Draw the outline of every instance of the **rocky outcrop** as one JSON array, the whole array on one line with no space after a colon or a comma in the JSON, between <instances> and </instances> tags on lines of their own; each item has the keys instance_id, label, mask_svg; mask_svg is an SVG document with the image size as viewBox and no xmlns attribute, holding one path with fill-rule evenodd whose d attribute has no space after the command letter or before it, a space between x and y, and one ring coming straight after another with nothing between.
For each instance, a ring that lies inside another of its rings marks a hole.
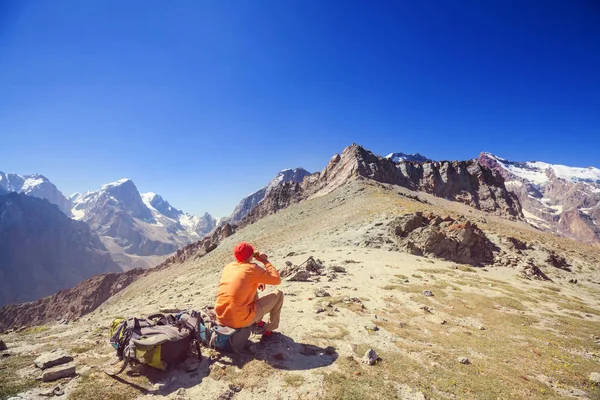
<instances>
[{"instance_id":1,"label":"rocky outcrop","mask_svg":"<svg viewBox=\"0 0 600 400\"><path fill-rule=\"evenodd\" d=\"M427 192L436 196L463 203L486 212L514 219L522 217L521 208L516 196L508 191L504 185L504 180L500 173L482 166L476 160L464 161L420 162L403 161L399 162L377 156L355 144L346 148L341 155L337 154L332 157L325 169L318 173L306 177L302 182L284 184L267 194L262 202L256 206L239 225L244 226L290 205L311 197L319 196L329 193L352 179L364 178L383 183L398 185L414 190Z\"/></svg>"},{"instance_id":2,"label":"rocky outcrop","mask_svg":"<svg viewBox=\"0 0 600 400\"><path fill-rule=\"evenodd\" d=\"M70 287L94 275L120 270L98 237L92 233L86 224L70 219L55 206L46 200L16 193L11 193L0 196L0 305L33 300Z\"/></svg>"},{"instance_id":3,"label":"rocky outcrop","mask_svg":"<svg viewBox=\"0 0 600 400\"><path fill-rule=\"evenodd\" d=\"M476 225L467 220L455 220L450 217L442 217L432 214L425 215L420 212L399 217L390 223L390 234L396 239L399 249L414 255L429 255L448 260L477 266L491 264L494 260L494 252L497 248Z\"/></svg>"},{"instance_id":4,"label":"rocky outcrop","mask_svg":"<svg viewBox=\"0 0 600 400\"><path fill-rule=\"evenodd\" d=\"M134 269L126 272L97 275L80 283L74 287L66 290L62 290L52 295L33 302L9 305L0 308L0 331L16 327L33 326L60 320L72 320L82 316L92 311L109 298L122 290L138 278L150 272L151 270Z\"/></svg>"},{"instance_id":5,"label":"rocky outcrop","mask_svg":"<svg viewBox=\"0 0 600 400\"><path fill-rule=\"evenodd\" d=\"M507 189L516 195L522 206L529 223L542 230L587 243L600 245L600 170L592 167L586 168L571 167L540 162L514 162L506 160L488 153L481 153L477 161L482 165L496 171L504 177Z\"/></svg>"}]
</instances>

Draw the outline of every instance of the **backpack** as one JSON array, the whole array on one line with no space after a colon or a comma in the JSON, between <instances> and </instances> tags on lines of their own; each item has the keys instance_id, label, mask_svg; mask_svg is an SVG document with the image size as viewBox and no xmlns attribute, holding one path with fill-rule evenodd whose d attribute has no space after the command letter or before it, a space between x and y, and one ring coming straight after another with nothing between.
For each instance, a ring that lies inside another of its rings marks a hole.
<instances>
[{"instance_id":1,"label":"backpack","mask_svg":"<svg viewBox=\"0 0 600 400\"><path fill-rule=\"evenodd\" d=\"M218 324L215 312L212 308L204 307L199 313L198 319L199 325L197 330L199 341L208 348L213 348L220 351L237 353L244 348L252 332L252 327L239 328L235 329Z\"/></svg>"},{"instance_id":2,"label":"backpack","mask_svg":"<svg viewBox=\"0 0 600 400\"><path fill-rule=\"evenodd\" d=\"M117 357L125 362L117 373L105 372L110 375L116 375L124 371L129 363L141 363L157 369L164 370L184 361L188 356L193 343L196 347L198 358L201 359L201 353L197 337L197 321L195 312L187 313L185 318L180 318L184 313L176 315L168 314L155 314L145 318L118 318L113 321L110 332L111 336L110 342L117 352Z\"/></svg>"}]
</instances>

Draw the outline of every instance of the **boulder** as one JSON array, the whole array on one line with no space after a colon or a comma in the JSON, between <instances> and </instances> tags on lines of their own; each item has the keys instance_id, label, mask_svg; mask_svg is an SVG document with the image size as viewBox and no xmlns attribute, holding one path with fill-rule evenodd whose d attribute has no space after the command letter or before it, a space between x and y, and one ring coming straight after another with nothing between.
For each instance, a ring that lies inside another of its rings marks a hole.
<instances>
[{"instance_id":1,"label":"boulder","mask_svg":"<svg viewBox=\"0 0 600 400\"><path fill-rule=\"evenodd\" d=\"M76 372L76 367L74 363L68 363L70 364L65 364L53 367L45 370L42 375L42 382L48 382L74 375Z\"/></svg>"},{"instance_id":2,"label":"boulder","mask_svg":"<svg viewBox=\"0 0 600 400\"><path fill-rule=\"evenodd\" d=\"M44 353L34 360L34 363L38 368L45 369L58 365L67 363L73 361L73 357L68 354L62 349L58 349L51 352Z\"/></svg>"},{"instance_id":3,"label":"boulder","mask_svg":"<svg viewBox=\"0 0 600 400\"><path fill-rule=\"evenodd\" d=\"M7 346L6 345L4 342L5 341L0 340L0 351L7 350Z\"/></svg>"}]
</instances>

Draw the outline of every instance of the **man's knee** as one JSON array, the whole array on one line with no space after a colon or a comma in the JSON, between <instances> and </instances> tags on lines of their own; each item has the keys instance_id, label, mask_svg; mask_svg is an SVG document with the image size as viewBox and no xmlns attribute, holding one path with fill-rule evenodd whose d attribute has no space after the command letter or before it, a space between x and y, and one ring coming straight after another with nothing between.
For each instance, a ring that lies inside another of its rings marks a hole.
<instances>
[{"instance_id":1,"label":"man's knee","mask_svg":"<svg viewBox=\"0 0 600 400\"><path fill-rule=\"evenodd\" d=\"M282 291L278 289L277 289L273 291L273 294L275 294L277 298L278 301L283 301L284 295Z\"/></svg>"}]
</instances>

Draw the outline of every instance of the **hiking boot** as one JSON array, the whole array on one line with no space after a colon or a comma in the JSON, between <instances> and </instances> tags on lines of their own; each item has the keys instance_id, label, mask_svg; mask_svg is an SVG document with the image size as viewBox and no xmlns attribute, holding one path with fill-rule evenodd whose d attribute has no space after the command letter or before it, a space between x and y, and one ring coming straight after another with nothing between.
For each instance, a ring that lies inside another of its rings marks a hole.
<instances>
[{"instance_id":1,"label":"hiking boot","mask_svg":"<svg viewBox=\"0 0 600 400\"><path fill-rule=\"evenodd\" d=\"M266 324L264 321L260 321L252 325L252 333L256 335L261 335L265 333L266 331Z\"/></svg>"},{"instance_id":2,"label":"hiking boot","mask_svg":"<svg viewBox=\"0 0 600 400\"><path fill-rule=\"evenodd\" d=\"M277 343L281 341L281 334L278 332L272 332L266 331L261 337L260 342L264 344L268 344Z\"/></svg>"}]
</instances>

